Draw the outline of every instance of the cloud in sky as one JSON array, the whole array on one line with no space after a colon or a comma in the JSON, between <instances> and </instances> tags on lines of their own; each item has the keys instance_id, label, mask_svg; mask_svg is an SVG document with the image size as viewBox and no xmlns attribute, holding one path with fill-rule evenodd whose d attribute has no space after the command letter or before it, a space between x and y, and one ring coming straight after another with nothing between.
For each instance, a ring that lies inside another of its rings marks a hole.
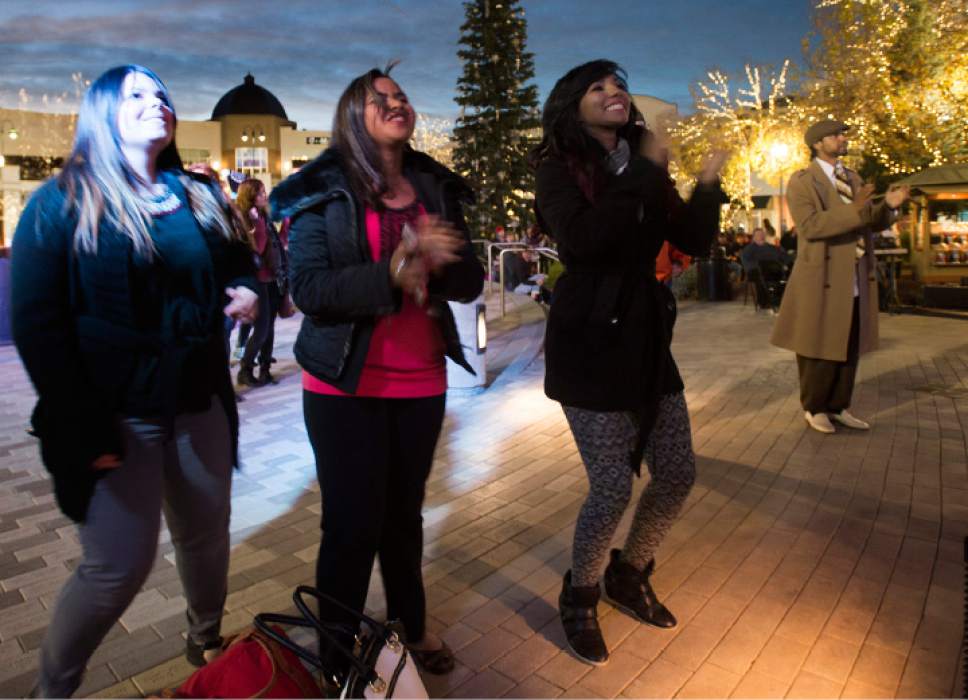
<instances>
[{"instance_id":1,"label":"cloud in sky","mask_svg":"<svg viewBox=\"0 0 968 700\"><path fill-rule=\"evenodd\" d=\"M281 100L291 118L305 128L329 128L336 99L351 78L394 57L403 60L394 73L419 111L453 118L458 110L453 100L460 65L456 53L464 7L456 0L280 0L274 3L245 0L170 0L156 4L138 0L0 0L0 106L17 107L21 89L32 96L27 108L41 109L40 96L72 92L72 72L91 80L113 64L140 63L154 69L168 84L181 118L207 119L220 96L240 82L247 71ZM535 54L536 79L542 99L566 69L591 58L610 57L628 68L632 90L677 102L682 110L690 107L689 85L715 66L736 73L748 62L779 65L784 58L800 58L800 41L809 28L810 0L598 0L523 0L529 24L528 49Z\"/></svg>"}]
</instances>

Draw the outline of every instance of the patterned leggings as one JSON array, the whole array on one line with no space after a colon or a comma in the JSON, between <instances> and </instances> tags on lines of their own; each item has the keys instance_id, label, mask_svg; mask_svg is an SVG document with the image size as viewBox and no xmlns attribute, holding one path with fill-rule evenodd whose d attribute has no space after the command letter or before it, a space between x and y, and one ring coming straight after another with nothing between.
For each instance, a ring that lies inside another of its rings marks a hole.
<instances>
[{"instance_id":1,"label":"patterned leggings","mask_svg":"<svg viewBox=\"0 0 968 700\"><path fill-rule=\"evenodd\" d=\"M591 586L597 583L612 537L630 501L634 474L629 463L638 438L639 427L636 415L630 412L603 412L564 406L564 411L587 471L590 485L589 494L579 514L574 535L572 579L574 586ZM690 422L684 396L682 392L664 396L660 400L655 424L644 450L651 479L641 496L622 554L622 560L643 571L680 511L695 481L695 458L692 447Z\"/></svg>"}]
</instances>

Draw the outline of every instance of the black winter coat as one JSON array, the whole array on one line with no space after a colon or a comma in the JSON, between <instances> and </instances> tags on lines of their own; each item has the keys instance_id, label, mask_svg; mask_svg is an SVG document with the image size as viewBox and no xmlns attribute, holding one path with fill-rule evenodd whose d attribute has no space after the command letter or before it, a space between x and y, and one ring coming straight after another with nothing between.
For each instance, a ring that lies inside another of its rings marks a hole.
<instances>
[{"instance_id":1,"label":"black winter coat","mask_svg":"<svg viewBox=\"0 0 968 700\"><path fill-rule=\"evenodd\" d=\"M293 351L300 365L313 376L351 394L356 392L377 317L397 312L402 302L401 291L392 287L388 261L372 261L366 235L364 206L352 193L335 148L330 148L273 189L270 198L274 219L291 218L289 237L290 284L294 303L305 315ZM469 302L479 295L483 286L483 269L474 254L460 204L472 194L462 179L423 153L408 149L404 158L404 174L416 190L419 201L429 213L439 215L464 233L466 243L460 251L461 259L430 280L427 291L443 336L447 356L473 373L463 354L452 313L446 300Z\"/></svg>"},{"instance_id":2,"label":"black winter coat","mask_svg":"<svg viewBox=\"0 0 968 700\"><path fill-rule=\"evenodd\" d=\"M717 233L722 193L718 186L697 188L687 204L680 199L666 171L644 158L634 155L627 169L619 176L607 176L602 190L591 203L564 162L556 159L545 160L537 170L536 205L543 229L556 241L565 270L554 288L546 332L546 395L565 405L601 411L633 411L641 414L644 440L650 432L658 397L684 389L669 348L675 317L675 299L654 277L655 259L665 239L690 255L705 255Z\"/></svg>"},{"instance_id":3,"label":"black winter coat","mask_svg":"<svg viewBox=\"0 0 968 700\"><path fill-rule=\"evenodd\" d=\"M138 273L131 241L103 221L98 236L98 253L94 255L73 251L77 215L65 210L65 194L53 179L34 193L20 218L12 246L12 321L14 341L39 398L32 417L32 429L40 440L41 458L53 478L57 502L64 514L76 521L83 521L97 478L107 472L91 470L92 461L104 453L123 454L119 415L138 353L157 354L161 359L159 384L177 388L183 361L193 345L205 344L209 353L225 355L222 307L226 304L223 288L242 285L256 291L251 252L245 242L229 243L218 233L200 227L207 243L217 283L201 316L204 327L192 331L192 337L166 331L175 324L164 314L158 331L146 332L139 322L145 317L129 282ZM231 427L233 457L237 455L238 415L226 356L224 370L214 383ZM168 392L169 419L173 419L176 391ZM204 182L200 176L178 172L178 178L192 177Z\"/></svg>"}]
</instances>

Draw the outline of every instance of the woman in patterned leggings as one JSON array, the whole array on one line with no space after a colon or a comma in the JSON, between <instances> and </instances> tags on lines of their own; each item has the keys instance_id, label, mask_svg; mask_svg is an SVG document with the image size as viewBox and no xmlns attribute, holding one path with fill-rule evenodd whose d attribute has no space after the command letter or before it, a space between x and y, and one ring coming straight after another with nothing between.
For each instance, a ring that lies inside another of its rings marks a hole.
<instances>
[{"instance_id":1,"label":"woman in patterned leggings","mask_svg":"<svg viewBox=\"0 0 968 700\"><path fill-rule=\"evenodd\" d=\"M695 476L695 461L682 382L669 349L676 305L671 293L654 279L654 260L666 239L690 256L706 253L718 230L719 203L723 200L717 177L725 155L711 156L688 203L680 199L666 169L667 154L660 140L646 129L630 99L623 70L612 61L598 60L574 68L558 81L543 107L543 139L531 156L537 175L536 200L539 224L554 238L566 270L555 286L546 334L546 394L561 403L588 473L590 489L575 526L572 568L565 574L559 607L569 646L581 659L593 664L605 664L609 655L598 625L596 609L600 594L598 580L614 533L631 497L633 480L645 458L652 478L641 496L624 549L612 549L605 573L605 591L610 602L641 621L661 627L674 627L676 619L657 599L648 580L654 568L654 554L690 492Z\"/></svg>"}]
</instances>

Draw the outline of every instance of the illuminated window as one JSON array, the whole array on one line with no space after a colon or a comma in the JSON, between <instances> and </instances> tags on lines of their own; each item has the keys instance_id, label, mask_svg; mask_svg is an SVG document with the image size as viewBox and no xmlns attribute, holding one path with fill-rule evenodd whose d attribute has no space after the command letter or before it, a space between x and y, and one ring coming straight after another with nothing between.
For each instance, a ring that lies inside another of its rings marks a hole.
<instances>
[{"instance_id":1,"label":"illuminated window","mask_svg":"<svg viewBox=\"0 0 968 700\"><path fill-rule=\"evenodd\" d=\"M248 175L268 172L268 148L235 148L235 170L240 171Z\"/></svg>"}]
</instances>

